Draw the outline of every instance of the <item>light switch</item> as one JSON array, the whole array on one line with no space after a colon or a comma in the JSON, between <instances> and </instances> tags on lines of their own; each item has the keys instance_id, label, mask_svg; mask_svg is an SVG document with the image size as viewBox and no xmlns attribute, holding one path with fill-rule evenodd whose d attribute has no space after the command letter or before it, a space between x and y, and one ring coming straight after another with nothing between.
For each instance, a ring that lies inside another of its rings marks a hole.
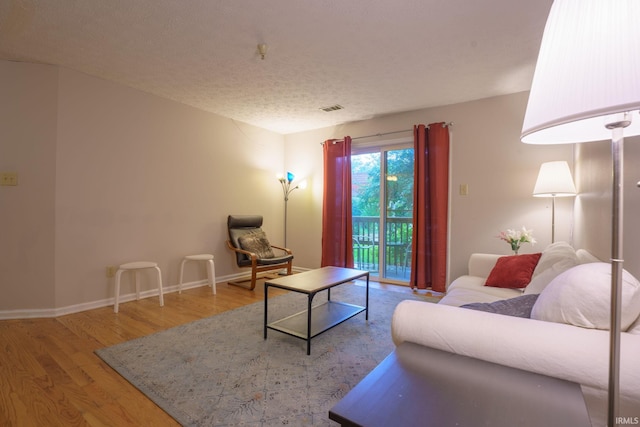
<instances>
[{"instance_id":1,"label":"light switch","mask_svg":"<svg viewBox=\"0 0 640 427\"><path fill-rule=\"evenodd\" d=\"M5 173L0 173L0 186L17 186L18 174L14 172L3 172Z\"/></svg>"},{"instance_id":2,"label":"light switch","mask_svg":"<svg viewBox=\"0 0 640 427\"><path fill-rule=\"evenodd\" d=\"M459 195L463 196L467 196L468 194L468 184L460 184L459 189Z\"/></svg>"}]
</instances>

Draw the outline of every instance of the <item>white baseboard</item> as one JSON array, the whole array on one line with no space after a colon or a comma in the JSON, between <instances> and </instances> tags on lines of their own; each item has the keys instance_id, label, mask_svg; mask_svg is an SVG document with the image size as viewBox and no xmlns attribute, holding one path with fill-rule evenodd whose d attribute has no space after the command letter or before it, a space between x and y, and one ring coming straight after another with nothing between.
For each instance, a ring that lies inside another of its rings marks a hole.
<instances>
[{"instance_id":1,"label":"white baseboard","mask_svg":"<svg viewBox=\"0 0 640 427\"><path fill-rule=\"evenodd\" d=\"M109 306L113 306L115 302L115 297L58 308L38 309L10 310L0 310L0 320L39 318L51 318L104 307ZM203 280L183 283L182 290L208 285L207 279ZM156 296L157 298L158 294L157 288L140 292L140 299ZM128 294L124 294L119 297L120 303L136 300L136 292ZM163 286L163 294L166 294L178 291L178 285Z\"/></svg>"},{"instance_id":2,"label":"white baseboard","mask_svg":"<svg viewBox=\"0 0 640 427\"><path fill-rule=\"evenodd\" d=\"M28 319L37 318L53 318L61 316L114 305L115 301L115 297L58 308L32 309L0 310L0 320ZM246 272L223 276L216 278L216 283L221 283L239 279L247 276ZM182 285L182 289L185 290L208 285L208 281L205 279L192 282L187 282ZM152 289L141 292L141 299L151 297L158 296L158 289ZM120 295L120 303L133 301L137 298L135 293ZM178 284L163 287L163 294L166 294L178 291ZM310 269L295 268L294 271L306 271Z\"/></svg>"}]
</instances>

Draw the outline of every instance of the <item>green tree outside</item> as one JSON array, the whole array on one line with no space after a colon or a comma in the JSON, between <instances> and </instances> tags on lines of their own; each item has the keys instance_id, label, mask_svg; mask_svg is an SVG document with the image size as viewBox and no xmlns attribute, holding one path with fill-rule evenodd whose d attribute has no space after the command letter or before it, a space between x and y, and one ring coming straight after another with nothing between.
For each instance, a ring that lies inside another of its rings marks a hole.
<instances>
[{"instance_id":1,"label":"green tree outside","mask_svg":"<svg viewBox=\"0 0 640 427\"><path fill-rule=\"evenodd\" d=\"M387 172L386 186L387 212L387 217L411 217L413 210L413 168L414 160L413 149L387 151L385 160ZM366 153L352 156L352 216L367 216L380 217L380 178L381 170L380 153Z\"/></svg>"}]
</instances>

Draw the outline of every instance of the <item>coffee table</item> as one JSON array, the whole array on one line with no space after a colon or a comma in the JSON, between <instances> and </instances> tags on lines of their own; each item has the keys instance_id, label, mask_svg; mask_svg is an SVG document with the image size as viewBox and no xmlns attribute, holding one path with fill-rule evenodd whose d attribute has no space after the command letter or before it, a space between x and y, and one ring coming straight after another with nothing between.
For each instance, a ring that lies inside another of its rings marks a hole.
<instances>
[{"instance_id":1,"label":"coffee table","mask_svg":"<svg viewBox=\"0 0 640 427\"><path fill-rule=\"evenodd\" d=\"M311 339L316 336L351 318L364 311L366 320L368 320L369 290L369 272L365 271L338 267L324 267L322 268L308 271L272 280L266 281L264 285L264 339L267 339L267 333L268 329L276 330L307 341L307 355L310 355ZM278 288L307 295L307 309L279 320L268 323L268 291L270 287ZM354 280L366 276L365 306L362 306L331 300L331 288ZM327 302L312 308L313 298L320 292L327 290Z\"/></svg>"},{"instance_id":2,"label":"coffee table","mask_svg":"<svg viewBox=\"0 0 640 427\"><path fill-rule=\"evenodd\" d=\"M468 426L517 427L584 427L591 426L584 398L579 384L432 348L408 342L404 342L329 411L329 418L344 427L366 426L371 427L406 426L438 427Z\"/></svg>"}]
</instances>

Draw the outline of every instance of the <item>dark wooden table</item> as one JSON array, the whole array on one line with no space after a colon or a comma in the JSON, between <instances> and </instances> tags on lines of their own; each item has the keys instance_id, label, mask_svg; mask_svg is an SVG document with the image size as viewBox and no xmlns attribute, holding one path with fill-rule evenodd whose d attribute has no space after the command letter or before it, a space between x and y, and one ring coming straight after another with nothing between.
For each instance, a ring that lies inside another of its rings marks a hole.
<instances>
[{"instance_id":1,"label":"dark wooden table","mask_svg":"<svg viewBox=\"0 0 640 427\"><path fill-rule=\"evenodd\" d=\"M403 343L329 411L329 418L345 426L387 427L394 426L446 427L450 426L465 427L491 426L496 427L582 427L591 426L582 392L579 384L530 372L405 342Z\"/></svg>"},{"instance_id":2,"label":"dark wooden table","mask_svg":"<svg viewBox=\"0 0 640 427\"><path fill-rule=\"evenodd\" d=\"M307 355L310 355L311 339L333 327L364 311L368 321L369 289L369 272L359 270L336 267L324 267L318 269L266 281L264 287L264 336L266 340L268 329L272 329L303 339L307 341ZM274 287L308 295L307 309L282 319L268 323L268 287ZM342 302L332 301L330 292L331 288L354 280L366 276L365 306L361 306ZM312 302L315 295L325 290L329 293L327 302L312 308Z\"/></svg>"}]
</instances>

